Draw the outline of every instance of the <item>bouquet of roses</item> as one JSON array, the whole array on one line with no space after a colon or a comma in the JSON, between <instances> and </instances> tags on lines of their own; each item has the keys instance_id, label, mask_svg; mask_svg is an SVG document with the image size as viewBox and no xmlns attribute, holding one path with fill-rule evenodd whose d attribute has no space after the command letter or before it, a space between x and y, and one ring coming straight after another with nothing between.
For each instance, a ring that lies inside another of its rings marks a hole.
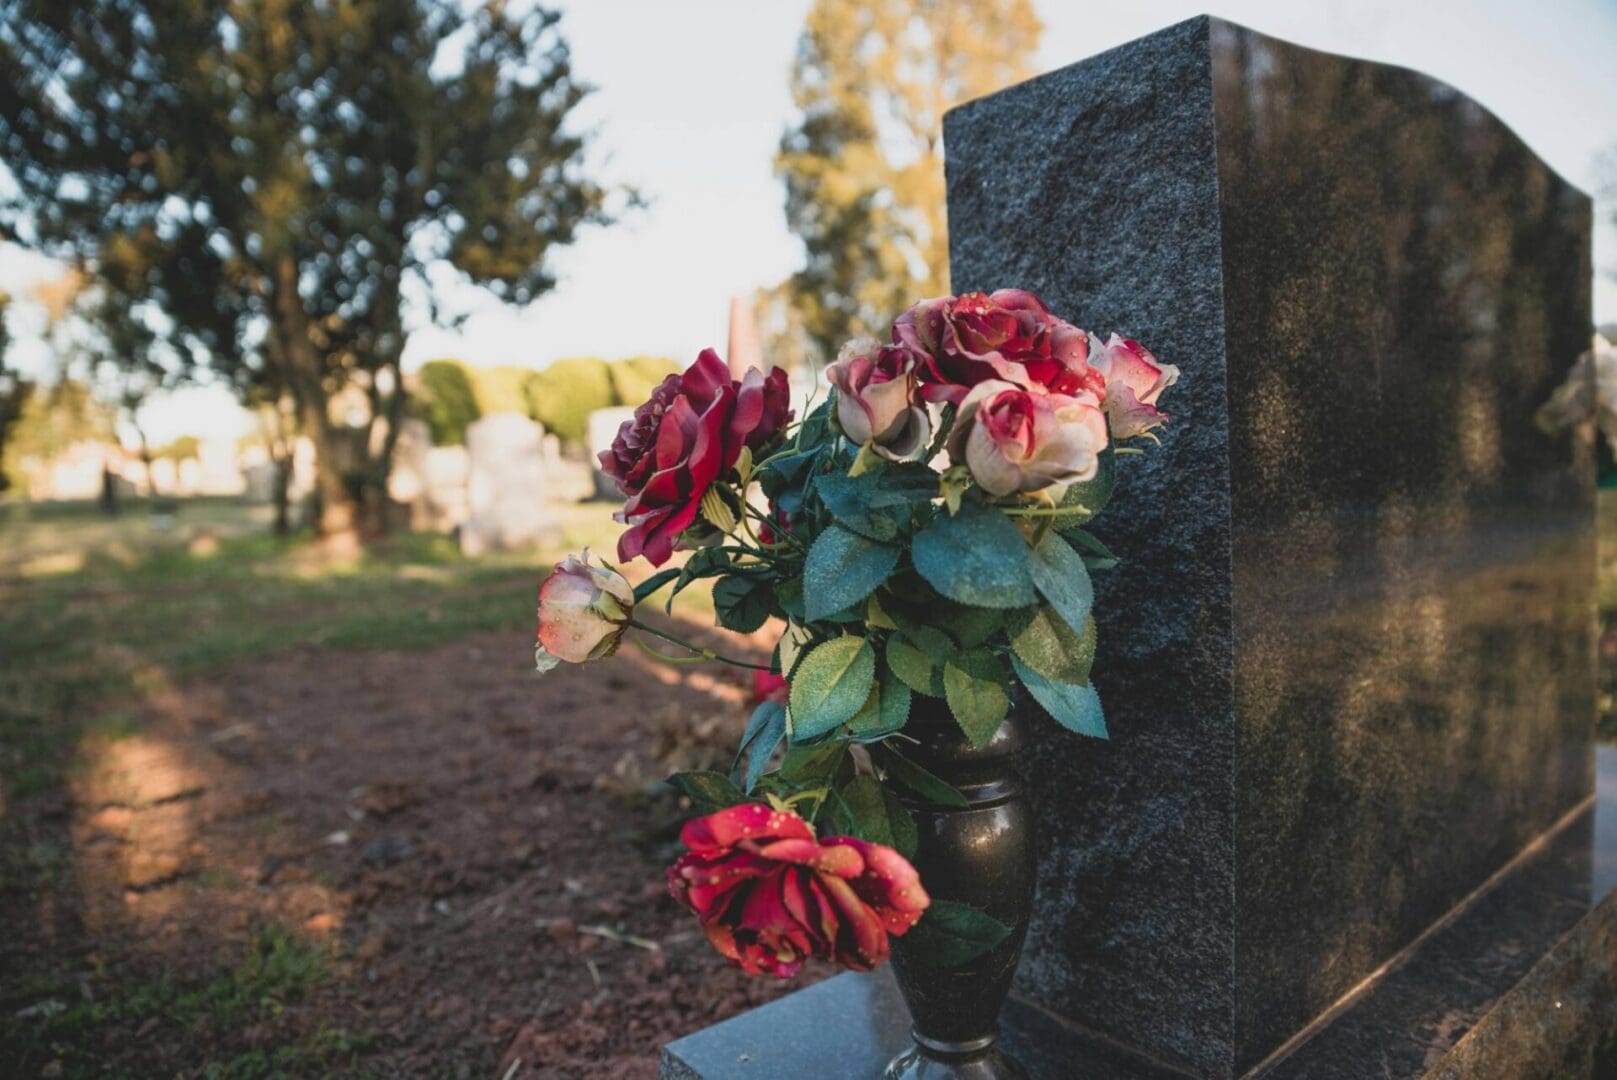
<instances>
[{"instance_id":1,"label":"bouquet of roses","mask_svg":"<svg viewBox=\"0 0 1617 1080\"><path fill-rule=\"evenodd\" d=\"M616 569L573 556L558 566L539 588L538 667L603 659L634 629L689 649L671 661L728 659L636 621L635 607L666 586L671 597L697 580L710 579L718 623L751 634L775 618L783 628L730 774L696 772L670 778L704 816L688 822L681 836L689 851L667 872L672 894L695 912L717 950L749 972L789 975L814 956L866 971L889 956L889 936L909 932L929 909L928 893L910 862L917 833L903 800L960 801L958 792L905 756L912 696L939 697L972 745L986 745L1004 720L1017 684L1061 726L1105 738L1100 702L1088 679L1097 641L1089 573L1116 560L1084 526L1108 501L1120 442L1149 434L1166 420L1156 401L1179 374L1131 339L1101 340L1054 316L1038 297L1021 290L923 300L894 321L889 341L849 341L827 371L831 397L794 423L784 371L750 372L737 381L713 350L662 383L624 426L600 462L626 495L617 557L663 567L680 548L690 556L632 586ZM964 924L972 933L939 947L957 957L994 944L981 919L932 908L939 941Z\"/></svg>"}]
</instances>

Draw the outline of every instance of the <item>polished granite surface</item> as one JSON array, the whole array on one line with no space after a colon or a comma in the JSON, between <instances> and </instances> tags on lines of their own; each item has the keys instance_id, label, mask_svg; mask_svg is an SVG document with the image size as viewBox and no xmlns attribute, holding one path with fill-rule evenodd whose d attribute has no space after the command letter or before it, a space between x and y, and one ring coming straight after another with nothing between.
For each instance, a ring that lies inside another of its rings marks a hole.
<instances>
[{"instance_id":1,"label":"polished granite surface","mask_svg":"<svg viewBox=\"0 0 1617 1080\"><path fill-rule=\"evenodd\" d=\"M1204 1076L1233 1076L1254 1066L1417 936L1587 796L1592 786L1594 521L1591 441L1539 432L1532 415L1588 340L1590 202L1543 165L1505 126L1458 92L1410 71L1308 51L1203 17L955 110L946 121L953 289L1030 287L1083 327L1138 337L1184 374L1162 402L1173 418L1161 449L1125 461L1114 506L1093 528L1125 561L1097 579L1101 645L1095 669L1113 737L1105 746L1045 732L1033 781L1044 845L1038 906L1018 991L1051 1011Z\"/></svg>"},{"instance_id":2,"label":"polished granite surface","mask_svg":"<svg viewBox=\"0 0 1617 1080\"><path fill-rule=\"evenodd\" d=\"M1362 992L1351 999L1305 1040L1255 1074L1273 1080L1466 1080L1543 1076L1593 1080L1617 1073L1617 1059L1598 1047L1606 1032L1617 1034L1617 791L1617 746L1600 748L1599 801L1584 807ZM883 1064L907 1044L908 1015L886 970L871 976L843 974L674 1042L663 1051L662 1076L670 1080L874 1080ZM1179 1080L1189 1074L1139 1056L1017 999L1002 1016L1002 1042L1028 1069L1032 1080Z\"/></svg>"}]
</instances>

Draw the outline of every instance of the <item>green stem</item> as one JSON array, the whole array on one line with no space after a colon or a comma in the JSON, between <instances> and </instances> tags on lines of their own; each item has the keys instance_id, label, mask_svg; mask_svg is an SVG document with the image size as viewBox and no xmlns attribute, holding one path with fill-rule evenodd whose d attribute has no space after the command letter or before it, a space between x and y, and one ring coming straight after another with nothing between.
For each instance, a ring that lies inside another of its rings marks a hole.
<instances>
[{"instance_id":1,"label":"green stem","mask_svg":"<svg viewBox=\"0 0 1617 1080\"><path fill-rule=\"evenodd\" d=\"M772 672L771 666L751 663L722 655L635 620L631 619L627 625L689 650L697 655L686 658L678 658L668 657L651 649L636 639L638 645L650 653L671 663L685 664L706 661L715 661L729 664L734 666Z\"/></svg>"}]
</instances>

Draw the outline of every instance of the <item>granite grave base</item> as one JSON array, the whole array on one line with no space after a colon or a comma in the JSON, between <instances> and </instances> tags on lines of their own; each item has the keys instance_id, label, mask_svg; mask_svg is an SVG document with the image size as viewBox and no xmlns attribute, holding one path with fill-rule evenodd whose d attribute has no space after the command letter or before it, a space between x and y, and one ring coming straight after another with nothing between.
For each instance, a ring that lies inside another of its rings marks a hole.
<instances>
[{"instance_id":1,"label":"granite grave base","mask_svg":"<svg viewBox=\"0 0 1617 1080\"><path fill-rule=\"evenodd\" d=\"M1553 1080L1604 1080L1617 1075L1617 746L1600 748L1598 791L1436 926L1280 1050L1244 1075L1272 1080ZM860 1080L877 1077L887 1061L908 1044L908 1014L889 973L841 975L671 1043L663 1051L661 1075L666 1080ZM1142 1055L1013 997L1002 1016L1001 1043L1026 1066L1032 1080L1179 1080L1192 1074Z\"/></svg>"}]
</instances>

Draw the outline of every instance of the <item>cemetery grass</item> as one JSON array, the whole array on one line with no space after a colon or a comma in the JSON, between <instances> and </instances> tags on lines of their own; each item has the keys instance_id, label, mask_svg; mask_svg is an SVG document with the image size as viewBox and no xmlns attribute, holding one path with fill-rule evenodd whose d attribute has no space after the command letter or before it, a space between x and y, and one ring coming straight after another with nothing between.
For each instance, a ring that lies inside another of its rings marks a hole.
<instances>
[{"instance_id":1,"label":"cemetery grass","mask_svg":"<svg viewBox=\"0 0 1617 1080\"><path fill-rule=\"evenodd\" d=\"M617 531L600 505L570 511L559 550L465 560L446 537L400 534L353 560L331 561L301 538L273 539L262 512L224 500L185 503L172 523L136 506L110 521L87 507L0 507L0 920L0 1056L17 1076L653 1076L660 1043L791 988L724 970L662 885L683 810L655 781L677 767L726 767L748 705L745 681L724 671L661 668L629 650L609 669L563 669L540 681L530 671L534 587L553 557L585 543L608 552ZM693 590L672 615L702 638L706 599ZM762 659L760 643L729 638L724 647Z\"/></svg>"}]
</instances>

